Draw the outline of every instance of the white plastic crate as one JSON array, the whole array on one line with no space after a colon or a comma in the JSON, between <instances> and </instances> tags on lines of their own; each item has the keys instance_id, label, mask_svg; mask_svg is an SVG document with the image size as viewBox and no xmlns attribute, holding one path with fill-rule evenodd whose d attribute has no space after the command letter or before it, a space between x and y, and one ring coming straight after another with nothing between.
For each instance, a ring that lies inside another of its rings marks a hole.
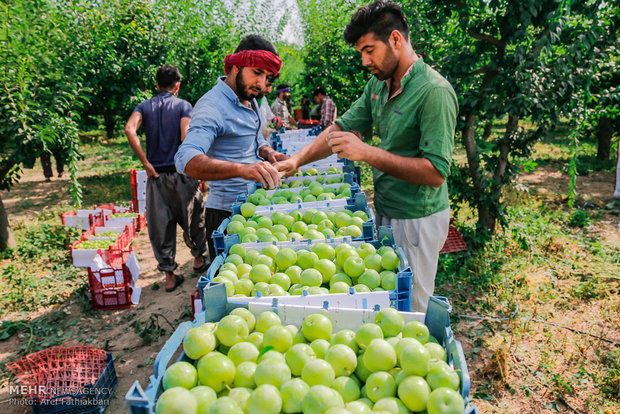
<instances>
[{"instance_id":1,"label":"white plastic crate","mask_svg":"<svg viewBox=\"0 0 620 414\"><path fill-rule=\"evenodd\" d=\"M129 225L135 227L133 228L137 228L137 217L108 217L106 221L106 226L120 227L122 226L123 227Z\"/></svg>"}]
</instances>

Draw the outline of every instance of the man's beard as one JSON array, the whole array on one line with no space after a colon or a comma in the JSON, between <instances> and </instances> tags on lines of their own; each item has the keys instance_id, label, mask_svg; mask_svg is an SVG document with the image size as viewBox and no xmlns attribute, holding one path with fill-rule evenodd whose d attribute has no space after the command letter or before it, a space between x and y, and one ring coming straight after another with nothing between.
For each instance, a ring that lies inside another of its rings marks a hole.
<instances>
[{"instance_id":1,"label":"man's beard","mask_svg":"<svg viewBox=\"0 0 620 414\"><path fill-rule=\"evenodd\" d=\"M237 74L235 80L237 94L240 100L245 101L249 101L257 97L260 92L256 92L253 88L249 88L244 81L242 75L242 68Z\"/></svg>"},{"instance_id":2,"label":"man's beard","mask_svg":"<svg viewBox=\"0 0 620 414\"><path fill-rule=\"evenodd\" d=\"M375 69L376 73L372 73L376 78L382 81L391 78L397 70L399 61L398 59L390 49L387 50L384 62L383 68L384 66L385 70L383 70L376 66L372 67Z\"/></svg>"}]
</instances>

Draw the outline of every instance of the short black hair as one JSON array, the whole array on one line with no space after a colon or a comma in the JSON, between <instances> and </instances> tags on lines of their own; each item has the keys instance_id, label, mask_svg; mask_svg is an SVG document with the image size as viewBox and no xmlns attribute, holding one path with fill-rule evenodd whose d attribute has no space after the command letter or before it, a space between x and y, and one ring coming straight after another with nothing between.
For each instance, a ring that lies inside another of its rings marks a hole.
<instances>
[{"instance_id":1,"label":"short black hair","mask_svg":"<svg viewBox=\"0 0 620 414\"><path fill-rule=\"evenodd\" d=\"M317 86L313 91L313 92L312 96L315 97L319 95L319 94L326 95L328 95L327 94L324 88L320 86Z\"/></svg>"},{"instance_id":2,"label":"short black hair","mask_svg":"<svg viewBox=\"0 0 620 414\"><path fill-rule=\"evenodd\" d=\"M278 53L274 45L268 40L264 37L259 35L254 34L250 34L241 40L240 44L238 46L235 50L235 53L245 50L265 50L270 52L278 56Z\"/></svg>"},{"instance_id":3,"label":"short black hair","mask_svg":"<svg viewBox=\"0 0 620 414\"><path fill-rule=\"evenodd\" d=\"M156 76L157 83L160 88L167 89L173 86L178 82L182 81L182 77L180 71L175 67L171 65L164 65L159 67L157 71Z\"/></svg>"},{"instance_id":4,"label":"short black hair","mask_svg":"<svg viewBox=\"0 0 620 414\"><path fill-rule=\"evenodd\" d=\"M409 40L409 29L407 20L400 6L393 2L381 0L377 1L359 8L352 17L350 23L345 27L344 34L345 41L351 45L355 46L360 37L372 32L383 42L387 43L390 35L394 30L398 30L402 34L405 39Z\"/></svg>"}]
</instances>

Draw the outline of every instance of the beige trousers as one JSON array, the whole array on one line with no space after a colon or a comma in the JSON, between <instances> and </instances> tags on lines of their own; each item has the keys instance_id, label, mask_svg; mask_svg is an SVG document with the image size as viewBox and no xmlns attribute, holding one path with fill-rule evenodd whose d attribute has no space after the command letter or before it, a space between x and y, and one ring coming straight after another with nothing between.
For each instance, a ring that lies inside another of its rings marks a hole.
<instances>
[{"instance_id":1,"label":"beige trousers","mask_svg":"<svg viewBox=\"0 0 620 414\"><path fill-rule=\"evenodd\" d=\"M426 312L429 297L433 295L435 278L437 270L439 253L444 244L448 234L450 215L450 208L444 210L426 217L417 219L392 219L376 214L376 220L377 226L392 226L396 245L402 248L411 268L413 273L412 299L412 312Z\"/></svg>"}]
</instances>

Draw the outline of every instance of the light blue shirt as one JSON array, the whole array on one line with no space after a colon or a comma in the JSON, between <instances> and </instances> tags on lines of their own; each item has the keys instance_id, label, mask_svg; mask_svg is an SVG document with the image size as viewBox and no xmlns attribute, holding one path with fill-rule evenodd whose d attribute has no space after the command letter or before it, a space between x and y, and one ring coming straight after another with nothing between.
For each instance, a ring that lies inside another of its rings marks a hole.
<instances>
[{"instance_id":1,"label":"light blue shirt","mask_svg":"<svg viewBox=\"0 0 620 414\"><path fill-rule=\"evenodd\" d=\"M220 78L215 86L199 99L192 112L188 133L179 148L175 156L175 165L178 173L185 173L185 168L188 162L197 155L206 155L211 158L245 164L250 164L263 161L258 154L259 147L269 145L262 136L261 129L263 122L258 105L255 99L251 100L252 109L242 104L234 91ZM237 199L238 195L243 194L247 191L247 184L252 181L238 177L229 179L216 181L209 181L209 195L204 207L232 211L232 205Z\"/></svg>"}]
</instances>

